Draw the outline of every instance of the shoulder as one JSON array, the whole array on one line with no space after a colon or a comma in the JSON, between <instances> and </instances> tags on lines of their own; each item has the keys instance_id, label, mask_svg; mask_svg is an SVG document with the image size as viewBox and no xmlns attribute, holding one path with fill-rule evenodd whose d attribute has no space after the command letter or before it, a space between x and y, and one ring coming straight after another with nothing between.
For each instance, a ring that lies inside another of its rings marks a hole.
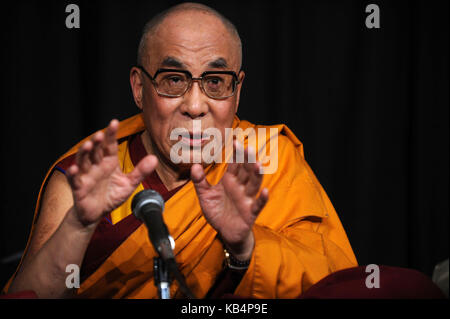
<instances>
[{"instance_id":1,"label":"shoulder","mask_svg":"<svg viewBox=\"0 0 450 319\"><path fill-rule=\"evenodd\" d=\"M285 124L269 125L256 125L246 121L241 121L238 126L243 132L247 139L247 146L253 146L257 151L257 158L262 164L264 169L264 173L270 175L279 175L278 173L283 172L283 176L287 178L286 173L291 174L298 174L300 169L304 168L305 161L304 160L303 145L291 130ZM256 138L252 140L251 134L255 134Z\"/></svg>"},{"instance_id":2,"label":"shoulder","mask_svg":"<svg viewBox=\"0 0 450 319\"><path fill-rule=\"evenodd\" d=\"M303 219L308 216L314 216L319 220L327 215L327 208L324 202L323 191L322 187L315 176L309 165L304 158L303 145L300 141L287 126L282 124L269 126L259 125L253 126L256 128L266 128L266 133L265 140L264 146L257 151L261 154L259 159L264 169L264 175L262 187L269 189L270 199L260 216L258 221L261 225L265 225L270 228L278 229L283 227L287 221L298 221Z\"/></svg>"},{"instance_id":3,"label":"shoulder","mask_svg":"<svg viewBox=\"0 0 450 319\"><path fill-rule=\"evenodd\" d=\"M72 154L64 158L58 162L57 162L55 166L55 170L59 171L65 174L65 172L69 167L75 163L76 158L76 154Z\"/></svg>"},{"instance_id":4,"label":"shoulder","mask_svg":"<svg viewBox=\"0 0 450 319\"><path fill-rule=\"evenodd\" d=\"M303 158L303 144L292 131L284 124L267 125L259 124L254 124L248 121L242 120L239 124L238 128L248 132L244 134L249 135L248 131L253 130L257 137L259 143L263 141L265 142L260 144L269 144L272 142L276 143L283 149L288 149L293 151L297 151Z\"/></svg>"}]
</instances>

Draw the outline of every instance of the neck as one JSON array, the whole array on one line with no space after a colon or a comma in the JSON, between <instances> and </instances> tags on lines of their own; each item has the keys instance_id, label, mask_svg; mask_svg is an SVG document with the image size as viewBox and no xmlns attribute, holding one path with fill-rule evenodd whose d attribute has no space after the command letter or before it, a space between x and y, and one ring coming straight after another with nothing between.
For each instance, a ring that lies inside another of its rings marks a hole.
<instances>
[{"instance_id":1,"label":"neck","mask_svg":"<svg viewBox=\"0 0 450 319\"><path fill-rule=\"evenodd\" d=\"M153 144L149 134L146 129L141 135L142 142L147 153L154 155L158 158L158 164L156 168L156 172L164 185L169 191L182 185L186 183L190 176L190 169L181 169L167 162L165 158L157 149Z\"/></svg>"}]
</instances>

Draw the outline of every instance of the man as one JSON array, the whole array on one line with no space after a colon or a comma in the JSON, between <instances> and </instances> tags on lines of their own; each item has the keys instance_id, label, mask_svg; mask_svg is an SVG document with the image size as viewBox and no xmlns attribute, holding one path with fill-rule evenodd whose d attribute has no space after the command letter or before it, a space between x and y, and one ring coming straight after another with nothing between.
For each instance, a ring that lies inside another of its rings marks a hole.
<instances>
[{"instance_id":1,"label":"man","mask_svg":"<svg viewBox=\"0 0 450 319\"><path fill-rule=\"evenodd\" d=\"M232 271L238 279L231 292L240 296L258 298L295 298L317 281L334 271L355 266L356 260L341 224L328 198L304 159L301 143L285 126L275 126L277 134L266 137L258 151L246 140L247 147L234 143L235 153L244 152L244 163L208 162L192 163L203 156L202 149L214 142L202 133L215 128L222 138L219 143L224 147L227 128L246 130L260 128L236 117L243 80L241 43L237 31L231 23L218 13L204 5L187 3L174 7L154 18L145 27L138 53L138 66L131 69L130 81L135 102L142 113L120 123L114 119L107 128L81 142L64 155L50 171L41 189L31 236L19 268L6 290L10 292L33 290L40 297L49 298L68 297L75 293L82 297L135 298L154 298L158 295L153 280L153 259L156 255L149 241L145 227L131 214L130 203L134 194L145 188L157 189L167 201L163 217L175 242L176 260L192 292L199 297L209 296L224 272ZM275 137L278 144L278 166L273 174L261 174L262 161L252 162L251 158L265 154ZM77 291L66 288L66 267L72 264L81 265L82 285ZM184 161L175 164L171 150L180 143L191 152ZM171 136L173 131L180 128L188 131L188 135L174 140ZM172 286L172 297L184 297L175 282Z\"/></svg>"}]
</instances>

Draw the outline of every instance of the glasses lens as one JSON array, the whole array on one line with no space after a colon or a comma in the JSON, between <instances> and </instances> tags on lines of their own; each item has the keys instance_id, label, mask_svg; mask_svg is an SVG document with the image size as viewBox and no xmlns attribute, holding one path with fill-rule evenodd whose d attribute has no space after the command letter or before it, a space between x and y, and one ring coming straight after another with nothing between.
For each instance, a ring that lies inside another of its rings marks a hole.
<instances>
[{"instance_id":1,"label":"glasses lens","mask_svg":"<svg viewBox=\"0 0 450 319\"><path fill-rule=\"evenodd\" d=\"M155 80L157 85L157 92L168 95L177 96L184 94L184 93L187 88L189 84L189 80L187 75L183 73L179 72L175 72L169 71L171 72L163 72L159 73Z\"/></svg>"},{"instance_id":2,"label":"glasses lens","mask_svg":"<svg viewBox=\"0 0 450 319\"><path fill-rule=\"evenodd\" d=\"M205 91L210 97L217 98L223 98L228 97L233 95L235 86L234 79L233 75L229 74L209 74L203 77L203 87Z\"/></svg>"}]
</instances>

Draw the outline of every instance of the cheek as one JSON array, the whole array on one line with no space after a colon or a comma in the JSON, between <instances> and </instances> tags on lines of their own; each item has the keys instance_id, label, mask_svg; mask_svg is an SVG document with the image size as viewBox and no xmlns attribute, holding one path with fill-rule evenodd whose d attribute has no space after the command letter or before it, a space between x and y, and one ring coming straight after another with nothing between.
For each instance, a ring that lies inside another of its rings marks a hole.
<instances>
[{"instance_id":1,"label":"cheek","mask_svg":"<svg viewBox=\"0 0 450 319\"><path fill-rule=\"evenodd\" d=\"M170 99L161 97L155 92L154 88L149 88L146 92L143 103L144 107L144 112L147 116L154 126L159 126L169 121L173 115L177 107L175 99Z\"/></svg>"},{"instance_id":2,"label":"cheek","mask_svg":"<svg viewBox=\"0 0 450 319\"><path fill-rule=\"evenodd\" d=\"M162 98L158 96L147 96L143 109L145 125L150 134L154 137L155 141L162 146L161 143L164 144L167 140L170 134L171 123L173 122L173 117L177 106L172 102L176 102L170 100L166 101Z\"/></svg>"},{"instance_id":3,"label":"cheek","mask_svg":"<svg viewBox=\"0 0 450 319\"><path fill-rule=\"evenodd\" d=\"M230 101L224 101L215 105L214 108L212 108L211 112L213 115L216 127L220 129L227 127L231 127L234 119L235 111L236 99L234 98Z\"/></svg>"}]
</instances>

